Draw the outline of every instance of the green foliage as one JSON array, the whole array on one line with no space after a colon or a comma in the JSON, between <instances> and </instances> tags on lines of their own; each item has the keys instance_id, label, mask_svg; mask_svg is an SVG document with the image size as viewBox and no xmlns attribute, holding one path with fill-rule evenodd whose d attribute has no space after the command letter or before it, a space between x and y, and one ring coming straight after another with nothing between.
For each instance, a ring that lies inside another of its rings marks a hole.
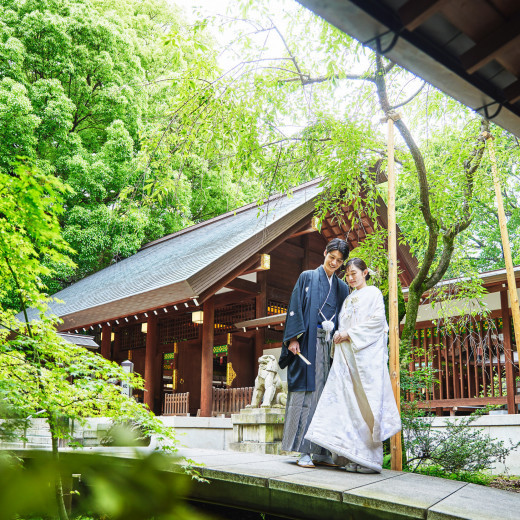
<instances>
[{"instance_id":1,"label":"green foliage","mask_svg":"<svg viewBox=\"0 0 520 520\"><path fill-rule=\"evenodd\" d=\"M56 178L32 166L27 162L11 165L12 174L0 171L0 295L4 296L9 291L15 297L20 308L39 305L41 298L42 278L50 274L49 268L42 262L46 259L66 265L72 265L67 255L72 250L60 236L59 217L62 212L61 203L66 192L65 186Z\"/></svg>"},{"instance_id":2,"label":"green foliage","mask_svg":"<svg viewBox=\"0 0 520 520\"><path fill-rule=\"evenodd\" d=\"M31 113L31 104L27 90L24 86L7 77L0 78L0 126L2 129L2 139L0 143L0 168L7 171L15 161L16 157L13 153L13 148L18 156L29 156L33 155L33 149L36 142L34 131L40 122L39 118L35 114Z\"/></svg>"},{"instance_id":3,"label":"green foliage","mask_svg":"<svg viewBox=\"0 0 520 520\"><path fill-rule=\"evenodd\" d=\"M118 383L123 381L136 388L143 388L143 380L137 375L129 374L118 365L80 347L66 342L56 334L57 320L45 316L47 298L42 292L41 277L54 274L42 261L47 258L51 262L71 265L66 255L71 250L60 235L59 218L63 210L61 203L66 190L58 179L26 164L13 164L11 174L0 172L0 184L2 192L0 199L0 286L10 289L17 299L27 321L21 322L17 320L12 309L0 307L0 388L3 417L11 421L0 429L5 439L12 439L24 421L36 415L46 419L50 429L54 464L59 462L58 439L70 439L71 433L66 426L68 420L81 421L88 417L100 416L133 420L145 435L155 435L159 441L167 441L170 450L174 450L174 434L134 399L124 396ZM62 482L58 478L54 487L55 505L61 520L67 520ZM32 315L35 319L29 320L28 306L34 307L40 314Z\"/></svg>"},{"instance_id":4,"label":"green foliage","mask_svg":"<svg viewBox=\"0 0 520 520\"><path fill-rule=\"evenodd\" d=\"M136 252L144 243L256 198L254 182L243 191L227 165L208 166L208 160L199 158L220 128L208 121L202 131L191 132L192 119L182 119L178 138L189 137L189 153L181 153L174 141L163 155L153 150L170 130L167 120L175 103L187 103L192 95L204 106L206 94L197 90L201 78L206 82L218 74L211 44L202 24L192 28L185 25L177 10L164 1L54 0L20 2L0 0L0 125L3 139L0 145L0 171L10 174L21 156L29 158L41 172L60 179L69 189L62 191L64 211L58 218L71 249L69 253L78 267L64 259L43 258L46 267L56 274L42 273L40 281L52 293L81 278ZM228 113L227 123L234 123L234 107L216 103L211 114ZM1 297L4 305L20 308L19 302L8 286ZM243 129L250 123L237 118ZM170 32L165 39L165 26Z\"/></svg>"},{"instance_id":5,"label":"green foliage","mask_svg":"<svg viewBox=\"0 0 520 520\"><path fill-rule=\"evenodd\" d=\"M404 438L407 455L407 465L409 470L415 471L419 468L439 467L446 473L462 474L478 472L492 468L494 463L505 461L506 457L520 445L511 441L507 443L493 439L483 433L483 428L471 427L477 419L488 411L483 409L467 417L463 417L446 419L445 429L433 428L434 417L428 416L422 411L410 406L405 410L402 417Z\"/></svg>"},{"instance_id":6,"label":"green foliage","mask_svg":"<svg viewBox=\"0 0 520 520\"><path fill-rule=\"evenodd\" d=\"M181 499L189 492L189 478L172 468L172 459L156 453L144 457L135 451L133 458L121 458L106 455L71 453L64 455L57 461L44 452L27 452L22 461L4 454L0 459L0 500L2 504L0 519L25 518L55 518L58 514L53 495L53 484L59 476L64 476L70 491L68 498L74 518L106 518L126 520L159 519L195 519L201 517L185 506Z\"/></svg>"},{"instance_id":7,"label":"green foliage","mask_svg":"<svg viewBox=\"0 0 520 520\"><path fill-rule=\"evenodd\" d=\"M438 465L429 465L431 466L420 467L415 470L415 472L425 475L430 476L471 483L474 484L488 486L492 482L494 478L491 474L477 471L465 471L451 472L447 471Z\"/></svg>"},{"instance_id":8,"label":"green foliage","mask_svg":"<svg viewBox=\"0 0 520 520\"><path fill-rule=\"evenodd\" d=\"M474 221L468 230L466 250L467 259L476 270L483 271L505 267L498 221L498 216L494 201L494 192L491 180L491 173L488 166L486 173L488 181L488 196L478 198ZM520 178L519 174L520 156L520 146L517 138L498 127L493 127L494 145L496 152L498 173L501 179L503 196L510 244L514 265L518 265L520 261L520 207L518 203L520 199Z\"/></svg>"},{"instance_id":9,"label":"green foliage","mask_svg":"<svg viewBox=\"0 0 520 520\"><path fill-rule=\"evenodd\" d=\"M41 410L46 410L42 416L48 419L60 439L69 434L56 421L56 417L65 417L78 421L94 416L111 417L133 417L149 430L155 428L156 432L172 437L152 415L139 404L123 395L120 386L112 382L124 381L134 388L143 389L143 380L136 374L128 374L121 367L82 347L68 343L56 335L53 322L43 317L41 321L31 323L31 336L23 325L19 326L13 339L7 340L5 331L0 352L0 385L6 397L4 401L27 416Z\"/></svg>"}]
</instances>

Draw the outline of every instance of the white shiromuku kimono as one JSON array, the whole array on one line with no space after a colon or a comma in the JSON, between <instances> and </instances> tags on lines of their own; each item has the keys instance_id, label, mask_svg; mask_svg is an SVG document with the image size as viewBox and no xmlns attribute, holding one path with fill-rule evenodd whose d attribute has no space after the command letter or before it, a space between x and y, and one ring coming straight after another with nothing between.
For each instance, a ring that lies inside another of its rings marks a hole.
<instances>
[{"instance_id":1,"label":"white shiromuku kimono","mask_svg":"<svg viewBox=\"0 0 520 520\"><path fill-rule=\"evenodd\" d=\"M388 330L382 293L375 286L367 286L351 293L344 302L339 318L338 331L349 334L350 340L336 345L332 367L305 438L353 462L380 472L382 468L383 458L382 441L400 431L401 423L394 397L387 365L388 357L387 342Z\"/></svg>"}]
</instances>

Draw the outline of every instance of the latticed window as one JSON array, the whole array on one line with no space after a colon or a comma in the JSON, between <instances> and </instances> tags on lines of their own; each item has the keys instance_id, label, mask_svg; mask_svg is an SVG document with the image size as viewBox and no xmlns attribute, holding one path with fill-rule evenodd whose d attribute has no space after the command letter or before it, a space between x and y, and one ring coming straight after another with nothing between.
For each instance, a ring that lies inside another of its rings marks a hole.
<instances>
[{"instance_id":1,"label":"latticed window","mask_svg":"<svg viewBox=\"0 0 520 520\"><path fill-rule=\"evenodd\" d=\"M244 304L232 304L215 310L215 331L227 331L235 329L235 323L253 319L255 318L255 303L246 303Z\"/></svg>"},{"instance_id":2,"label":"latticed window","mask_svg":"<svg viewBox=\"0 0 520 520\"><path fill-rule=\"evenodd\" d=\"M268 316L286 313L287 311L288 304L283 302L272 300L268 300L267 309L267 314Z\"/></svg>"},{"instance_id":3,"label":"latticed window","mask_svg":"<svg viewBox=\"0 0 520 520\"><path fill-rule=\"evenodd\" d=\"M176 342L184 341L198 338L200 325L193 323L191 313L160 321L158 325L159 344L170 344Z\"/></svg>"},{"instance_id":4,"label":"latticed window","mask_svg":"<svg viewBox=\"0 0 520 520\"><path fill-rule=\"evenodd\" d=\"M129 350L141 348L145 348L146 344L146 334L142 333L141 328L141 324L130 325L120 330L121 338L121 350Z\"/></svg>"}]
</instances>

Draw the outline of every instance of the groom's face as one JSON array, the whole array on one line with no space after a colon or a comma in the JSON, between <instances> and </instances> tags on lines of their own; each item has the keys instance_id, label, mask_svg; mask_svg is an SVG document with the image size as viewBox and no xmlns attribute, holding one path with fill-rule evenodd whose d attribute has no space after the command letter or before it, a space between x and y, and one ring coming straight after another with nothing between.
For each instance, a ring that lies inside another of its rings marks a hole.
<instances>
[{"instance_id":1,"label":"groom's face","mask_svg":"<svg viewBox=\"0 0 520 520\"><path fill-rule=\"evenodd\" d=\"M344 257L343 257L342 253L337 250L327 252L326 250L324 253L325 260L323 266L326 272L329 277L336 271L340 268L344 261Z\"/></svg>"}]
</instances>

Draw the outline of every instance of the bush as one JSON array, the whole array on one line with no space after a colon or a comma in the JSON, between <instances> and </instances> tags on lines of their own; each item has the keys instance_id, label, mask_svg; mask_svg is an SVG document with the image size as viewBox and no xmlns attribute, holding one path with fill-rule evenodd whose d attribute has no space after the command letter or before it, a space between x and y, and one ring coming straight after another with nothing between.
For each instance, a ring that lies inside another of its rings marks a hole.
<instances>
[{"instance_id":1,"label":"bush","mask_svg":"<svg viewBox=\"0 0 520 520\"><path fill-rule=\"evenodd\" d=\"M430 476L454 480L466 482L475 484L488 486L493 481L495 477L487 473L477 472L471 472L463 471L455 473L451 473L445 470L441 467L437 465L429 465L431 466L420 467L415 471L418 473Z\"/></svg>"},{"instance_id":2,"label":"bush","mask_svg":"<svg viewBox=\"0 0 520 520\"><path fill-rule=\"evenodd\" d=\"M505 442L494 439L483 433L483 429L471 427L475 420L486 412L486 408L466 417L460 417L456 419L447 419L445 429L432 428L434 417L426 416L425 412L410 406L404 412L402 418L404 439L407 456L407 470L424 472L424 468L437 467L449 474L454 474L458 475L469 472L473 473L491 469L497 461L504 463L509 453L516 449L520 444L510 441L508 446Z\"/></svg>"}]
</instances>

